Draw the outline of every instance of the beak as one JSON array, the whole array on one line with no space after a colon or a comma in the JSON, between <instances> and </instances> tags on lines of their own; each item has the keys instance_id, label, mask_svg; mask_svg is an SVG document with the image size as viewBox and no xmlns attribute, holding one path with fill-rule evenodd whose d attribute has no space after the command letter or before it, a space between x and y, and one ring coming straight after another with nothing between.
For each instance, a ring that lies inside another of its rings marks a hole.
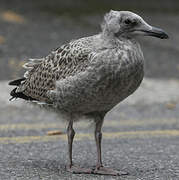
<instances>
[{"instance_id":1,"label":"beak","mask_svg":"<svg viewBox=\"0 0 179 180\"><path fill-rule=\"evenodd\" d=\"M161 29L155 27L149 26L152 27L148 30L141 29L141 31L145 33L145 35L150 36L152 36L163 39L168 39L169 37L166 32L165 32Z\"/></svg>"}]
</instances>

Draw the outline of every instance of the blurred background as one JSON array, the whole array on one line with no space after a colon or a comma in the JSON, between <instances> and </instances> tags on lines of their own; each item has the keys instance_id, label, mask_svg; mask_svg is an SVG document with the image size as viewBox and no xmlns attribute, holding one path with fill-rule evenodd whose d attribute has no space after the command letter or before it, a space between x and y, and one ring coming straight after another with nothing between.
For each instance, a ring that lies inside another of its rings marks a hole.
<instances>
[{"instance_id":1,"label":"blurred background","mask_svg":"<svg viewBox=\"0 0 179 180\"><path fill-rule=\"evenodd\" d=\"M146 77L166 79L179 79L179 37L178 33L179 29L179 1L177 0L125 0L64 0L66 1L58 0L0 0L0 80L6 80L15 78L21 76L23 73L22 64L30 58L37 58L46 56L53 49L70 40L85 36L88 36L100 32L100 24L104 14L111 9L116 10L129 10L139 14L150 24L164 29L169 34L170 38L169 40L161 40L154 38L150 38L146 37L141 39L141 44L146 61Z\"/></svg>"}]
</instances>

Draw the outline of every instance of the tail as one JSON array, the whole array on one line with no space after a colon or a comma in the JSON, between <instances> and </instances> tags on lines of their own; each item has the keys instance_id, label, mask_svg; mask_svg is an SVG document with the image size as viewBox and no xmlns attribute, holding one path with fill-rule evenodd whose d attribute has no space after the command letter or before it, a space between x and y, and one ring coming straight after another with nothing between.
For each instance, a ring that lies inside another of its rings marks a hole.
<instances>
[{"instance_id":1,"label":"tail","mask_svg":"<svg viewBox=\"0 0 179 180\"><path fill-rule=\"evenodd\" d=\"M23 67L28 70L25 73L23 78L17 79L9 82L9 85L13 86L17 86L17 87L13 89L10 93L11 96L10 101L17 98L21 98L27 100L37 100L33 98L24 94L23 92L24 91L19 89L22 89L22 86L26 80L36 69L41 63L44 59L42 58L40 59L29 59L29 62L25 63L23 66Z\"/></svg>"},{"instance_id":2,"label":"tail","mask_svg":"<svg viewBox=\"0 0 179 180\"><path fill-rule=\"evenodd\" d=\"M24 94L22 93L24 92L18 92L17 89L21 84L22 86L22 83L27 79L25 78L19 78L21 79L17 79L9 82L9 85L13 86L17 86L17 87L13 89L10 93L10 94L12 97L8 100L12 101L13 99L22 98L20 99L31 100L35 100L35 99L31 97Z\"/></svg>"}]
</instances>

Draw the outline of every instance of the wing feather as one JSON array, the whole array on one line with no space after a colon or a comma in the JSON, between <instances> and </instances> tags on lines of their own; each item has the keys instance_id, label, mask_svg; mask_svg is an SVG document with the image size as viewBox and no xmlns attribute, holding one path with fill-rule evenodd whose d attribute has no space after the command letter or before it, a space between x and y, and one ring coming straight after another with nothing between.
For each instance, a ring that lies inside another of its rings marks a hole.
<instances>
[{"instance_id":1,"label":"wing feather","mask_svg":"<svg viewBox=\"0 0 179 180\"><path fill-rule=\"evenodd\" d=\"M89 55L92 51L91 40L89 36L87 39L83 38L75 41L73 41L58 48L54 51L51 52L47 57L40 59L30 59L28 63L24 64L24 68L28 70L26 72L23 76L27 79L15 90L19 93L20 92L27 96L40 101L48 101L48 98L46 94L48 90L52 90L55 89L56 81L59 81L61 79L65 79L66 77L73 76L77 73L85 70L89 63Z\"/></svg>"}]
</instances>

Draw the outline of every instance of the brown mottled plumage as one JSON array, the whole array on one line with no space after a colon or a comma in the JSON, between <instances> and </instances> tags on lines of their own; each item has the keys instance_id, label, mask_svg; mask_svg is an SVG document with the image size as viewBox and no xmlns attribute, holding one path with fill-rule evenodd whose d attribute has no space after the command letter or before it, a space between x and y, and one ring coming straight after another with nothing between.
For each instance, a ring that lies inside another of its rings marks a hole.
<instances>
[{"instance_id":1,"label":"brown mottled plumage","mask_svg":"<svg viewBox=\"0 0 179 180\"><path fill-rule=\"evenodd\" d=\"M46 95L46 91L55 89L56 83L57 80L64 79L69 76L73 76L76 73L84 71L87 66L89 62L89 61L88 57L91 51L90 46L89 46L91 42L91 38L90 37L88 38L84 38L79 40L73 41L67 44L63 45L50 53L47 57L38 60L34 59L24 65L25 69L29 69L25 74L26 79L24 83L18 88L18 91L23 91L24 94L33 98L39 101L44 101L49 102L50 100Z\"/></svg>"},{"instance_id":2,"label":"brown mottled plumage","mask_svg":"<svg viewBox=\"0 0 179 180\"><path fill-rule=\"evenodd\" d=\"M168 38L167 34L162 30L149 25L139 16L131 12L125 11L111 11L105 15L101 33L100 34L75 40L58 48L45 58L31 60L23 66L29 70L25 73L25 77L11 82L8 84L18 86L11 91L11 96L15 98L22 98L26 100L35 100L40 102L42 101L52 105L51 107L58 111L58 112L66 114L66 119L69 123L67 130L68 140L69 160L70 162L67 168L68 171L78 173L90 173L115 175L126 174L122 172L103 167L101 157L101 143L102 135L101 130L105 114L117 104L133 93L139 86L143 78L143 67L144 61L142 52L139 45L134 38L138 35L145 35L158 37L162 39ZM97 149L97 164L95 169L85 169L74 166L72 162L72 144L75 133L72 123L82 115L93 117L95 124L95 132L94 132Z\"/></svg>"}]
</instances>

